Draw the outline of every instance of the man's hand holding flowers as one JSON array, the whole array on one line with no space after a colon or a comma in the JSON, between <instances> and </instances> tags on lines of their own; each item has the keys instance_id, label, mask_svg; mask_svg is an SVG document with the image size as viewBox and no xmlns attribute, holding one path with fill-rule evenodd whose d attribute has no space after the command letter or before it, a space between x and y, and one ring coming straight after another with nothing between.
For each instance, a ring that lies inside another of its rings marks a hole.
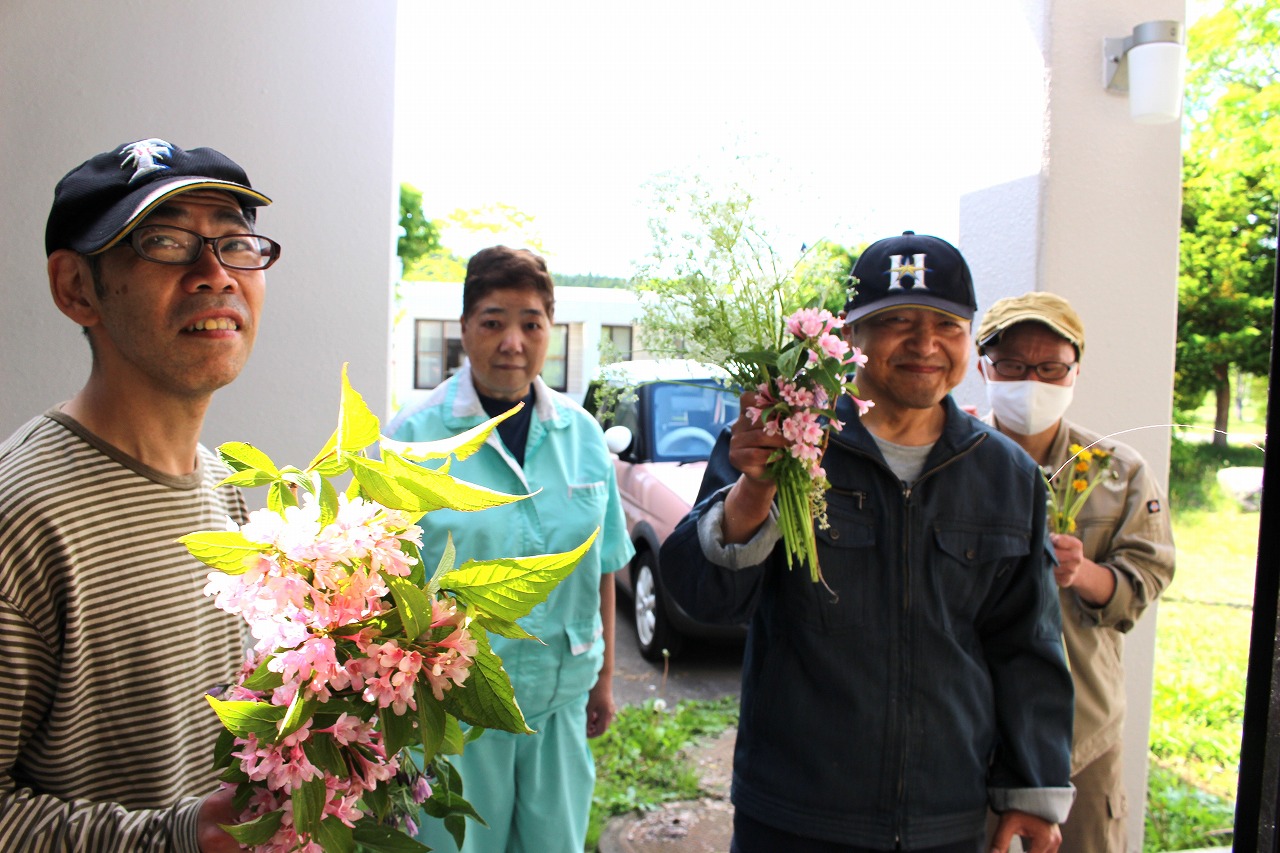
<instances>
[{"instance_id":1,"label":"man's hand holding flowers","mask_svg":"<svg viewBox=\"0 0 1280 853\"><path fill-rule=\"evenodd\" d=\"M1105 605L1111 599L1116 587L1116 579L1111 570L1083 557L1083 542L1072 534L1054 533L1050 537L1058 564L1054 569L1055 579L1060 588L1074 590L1086 603L1098 607Z\"/></svg>"},{"instance_id":2,"label":"man's hand holding flowers","mask_svg":"<svg viewBox=\"0 0 1280 853\"><path fill-rule=\"evenodd\" d=\"M740 543L749 540L768 518L778 485L769 472L770 461L780 449L786 449L790 442L776 430L767 431L765 422L759 419L753 420L747 413L760 402L757 393L749 392L741 397L741 414L731 427L729 461L743 475L733 487L725 500L723 534L726 543Z\"/></svg>"}]
</instances>

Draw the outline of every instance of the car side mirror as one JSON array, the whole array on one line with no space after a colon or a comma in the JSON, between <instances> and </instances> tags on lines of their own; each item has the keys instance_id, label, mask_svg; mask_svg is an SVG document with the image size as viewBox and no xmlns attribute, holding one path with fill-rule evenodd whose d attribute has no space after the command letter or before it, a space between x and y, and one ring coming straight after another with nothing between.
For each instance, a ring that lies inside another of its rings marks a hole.
<instances>
[{"instance_id":1,"label":"car side mirror","mask_svg":"<svg viewBox=\"0 0 1280 853\"><path fill-rule=\"evenodd\" d=\"M627 426L615 425L604 431L604 436L608 450L612 453L620 455L627 451L633 444L633 433Z\"/></svg>"}]
</instances>

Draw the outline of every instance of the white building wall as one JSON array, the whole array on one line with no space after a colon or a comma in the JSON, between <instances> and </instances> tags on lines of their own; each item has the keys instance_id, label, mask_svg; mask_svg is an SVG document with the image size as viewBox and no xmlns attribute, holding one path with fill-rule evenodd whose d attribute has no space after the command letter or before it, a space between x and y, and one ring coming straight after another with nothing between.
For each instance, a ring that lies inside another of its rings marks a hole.
<instances>
[{"instance_id":1,"label":"white building wall","mask_svg":"<svg viewBox=\"0 0 1280 853\"><path fill-rule=\"evenodd\" d=\"M0 436L79 390L88 375L89 349L78 328L55 309L48 292L43 247L44 226L55 184L68 169L116 144L157 135L184 147L214 146L244 165L253 183L276 201L260 213L259 228L284 246L281 261L267 273L266 306L254 354L240 379L214 396L202 440L211 447L228 440L250 441L284 464L306 465L336 426L341 364L349 361L351 380L377 413L385 408L388 315L399 195L391 173L396 4L353 4L330 0L227 0L159 6L134 0L92 3L69 0L5 0L0 5L0 117L0 221L0 314L6 327L0 341Z\"/></svg>"},{"instance_id":2,"label":"white building wall","mask_svg":"<svg viewBox=\"0 0 1280 853\"><path fill-rule=\"evenodd\" d=\"M1068 297L1085 322L1087 347L1070 417L1103 433L1120 432L1119 439L1137 448L1162 482L1167 482L1176 315L1181 168L1180 125L1138 125L1130 120L1127 99L1103 89L1103 39L1130 34L1135 24L1151 20L1186 20L1182 0L1136 0L1118 5L1111 0L1023 1L1027 18L1042 47L1047 73L1044 166L1039 174L965 197L961 212L961 247L973 265L981 312L997 298L1028 290L1048 290ZM1125 658L1128 710L1124 755L1130 850L1141 850L1156 617L1154 606L1127 637Z\"/></svg>"},{"instance_id":3,"label":"white building wall","mask_svg":"<svg viewBox=\"0 0 1280 853\"><path fill-rule=\"evenodd\" d=\"M569 325L567 380L566 394L580 403L587 387L599 368L599 349L602 325L633 325L640 312L635 292L622 289L569 287L555 287L554 323ZM391 413L409 405L413 405L427 394L428 389L414 389L415 321L421 319L454 321L462 314L462 283L401 281L397 287L396 305L391 333Z\"/></svg>"}]
</instances>

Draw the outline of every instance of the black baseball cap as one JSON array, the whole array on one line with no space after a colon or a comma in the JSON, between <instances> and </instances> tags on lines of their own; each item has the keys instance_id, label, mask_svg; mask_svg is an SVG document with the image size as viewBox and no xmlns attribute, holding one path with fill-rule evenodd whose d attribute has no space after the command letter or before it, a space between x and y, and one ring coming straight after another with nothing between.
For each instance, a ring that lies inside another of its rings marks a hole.
<instances>
[{"instance_id":1,"label":"black baseball cap","mask_svg":"<svg viewBox=\"0 0 1280 853\"><path fill-rule=\"evenodd\" d=\"M65 248L92 255L112 247L159 204L178 194L202 189L223 190L236 196L250 222L255 220L255 207L271 204L271 199L253 189L244 170L229 158L212 148L183 149L157 137L126 143L89 159L65 175L57 184L46 228L46 254Z\"/></svg>"},{"instance_id":2,"label":"black baseball cap","mask_svg":"<svg viewBox=\"0 0 1280 853\"><path fill-rule=\"evenodd\" d=\"M963 257L955 247L941 238L905 231L902 235L879 240L872 244L860 255L852 271L854 292L845 307L846 323L895 307L912 306L943 312L971 322L977 307L971 272Z\"/></svg>"}]
</instances>

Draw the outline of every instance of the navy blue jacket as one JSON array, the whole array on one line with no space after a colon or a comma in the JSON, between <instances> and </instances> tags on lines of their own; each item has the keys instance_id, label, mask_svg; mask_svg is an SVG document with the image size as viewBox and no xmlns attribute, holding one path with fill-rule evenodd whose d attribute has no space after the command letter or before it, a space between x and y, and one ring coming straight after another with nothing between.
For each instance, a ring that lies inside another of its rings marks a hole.
<instances>
[{"instance_id":1,"label":"navy blue jacket","mask_svg":"<svg viewBox=\"0 0 1280 853\"><path fill-rule=\"evenodd\" d=\"M946 425L916 482L905 486L891 471L847 398L841 400L844 430L831 436L823 461L830 483L827 530L817 530L819 560L828 589L811 581L807 567L788 570L780 543L761 565L731 570L708 561L699 539L698 520L724 496L718 489L738 476L728 461L727 431L721 436L707 470L702 499L665 542L659 559L666 585L689 612L708 621L749 622L732 792L734 806L755 819L805 836L878 849L930 847L981 836L987 808L1017 808L1055 821L1064 819L1073 794L1069 781L1073 688L1063 655L1060 611L1046 529L1046 492L1038 467L1016 445L945 399Z\"/></svg>"}]
</instances>

